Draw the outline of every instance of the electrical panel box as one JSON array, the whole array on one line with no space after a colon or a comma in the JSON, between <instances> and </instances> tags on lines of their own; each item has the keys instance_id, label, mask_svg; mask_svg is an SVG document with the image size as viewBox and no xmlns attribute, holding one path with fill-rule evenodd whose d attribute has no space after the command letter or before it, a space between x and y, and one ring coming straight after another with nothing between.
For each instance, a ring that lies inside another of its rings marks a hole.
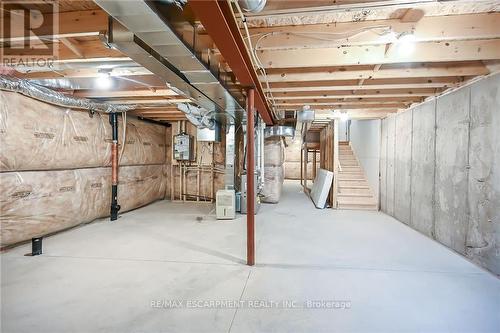
<instances>
[{"instance_id":1,"label":"electrical panel box","mask_svg":"<svg viewBox=\"0 0 500 333\"><path fill-rule=\"evenodd\" d=\"M193 137L190 135L183 133L174 136L174 159L180 161L189 161L194 160Z\"/></svg>"},{"instance_id":2,"label":"electrical panel box","mask_svg":"<svg viewBox=\"0 0 500 333\"><path fill-rule=\"evenodd\" d=\"M236 217L235 190L218 190L216 194L216 219L233 219Z\"/></svg>"}]
</instances>

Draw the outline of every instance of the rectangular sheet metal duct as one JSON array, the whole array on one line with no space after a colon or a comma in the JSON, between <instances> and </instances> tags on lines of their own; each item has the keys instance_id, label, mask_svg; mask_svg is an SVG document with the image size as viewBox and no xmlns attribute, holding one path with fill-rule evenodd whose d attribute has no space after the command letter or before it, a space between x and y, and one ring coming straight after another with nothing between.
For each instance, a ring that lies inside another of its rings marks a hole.
<instances>
[{"instance_id":1,"label":"rectangular sheet metal duct","mask_svg":"<svg viewBox=\"0 0 500 333\"><path fill-rule=\"evenodd\" d=\"M233 118L240 120L244 118L244 110L238 102L207 67L179 37L171 27L169 22L159 11L155 3L141 0L126 1L110 0L99 0L94 1L113 18L110 25L110 41L115 47L135 61L163 79L182 94L194 100L201 106L210 111L214 111L214 117L224 123L227 117L220 115L224 112L229 113Z\"/></svg>"}]
</instances>

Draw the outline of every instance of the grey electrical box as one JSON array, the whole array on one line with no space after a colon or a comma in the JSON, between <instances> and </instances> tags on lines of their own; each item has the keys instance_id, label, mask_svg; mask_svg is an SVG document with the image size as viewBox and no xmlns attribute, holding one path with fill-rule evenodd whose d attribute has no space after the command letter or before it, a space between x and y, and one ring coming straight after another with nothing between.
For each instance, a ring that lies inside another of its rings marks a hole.
<instances>
[{"instance_id":1,"label":"grey electrical box","mask_svg":"<svg viewBox=\"0 0 500 333\"><path fill-rule=\"evenodd\" d=\"M241 178L241 185L240 206L240 210L241 214L246 214L247 212L247 202L248 198L247 191L247 175L242 173ZM257 174L255 174L254 177L254 191L255 197L254 204L255 214L257 214L260 208L260 198L257 194L258 186L258 181Z\"/></svg>"},{"instance_id":2,"label":"grey electrical box","mask_svg":"<svg viewBox=\"0 0 500 333\"><path fill-rule=\"evenodd\" d=\"M219 123L215 121L215 125L213 129L205 128L197 128L197 141L216 142L220 142L221 140L221 127Z\"/></svg>"},{"instance_id":3,"label":"grey electrical box","mask_svg":"<svg viewBox=\"0 0 500 333\"><path fill-rule=\"evenodd\" d=\"M174 136L174 159L182 161L189 161L194 160L193 137L190 135L183 133Z\"/></svg>"}]
</instances>

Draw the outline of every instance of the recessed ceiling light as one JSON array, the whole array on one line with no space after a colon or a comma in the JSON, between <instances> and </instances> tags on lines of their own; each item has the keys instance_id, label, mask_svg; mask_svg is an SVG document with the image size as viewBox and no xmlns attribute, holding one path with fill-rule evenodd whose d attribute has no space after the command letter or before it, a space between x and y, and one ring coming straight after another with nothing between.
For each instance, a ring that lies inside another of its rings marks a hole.
<instances>
[{"instance_id":1,"label":"recessed ceiling light","mask_svg":"<svg viewBox=\"0 0 500 333\"><path fill-rule=\"evenodd\" d=\"M97 87L101 89L108 89L112 87L113 82L109 74L107 73L100 73L95 82Z\"/></svg>"},{"instance_id":2,"label":"recessed ceiling light","mask_svg":"<svg viewBox=\"0 0 500 333\"><path fill-rule=\"evenodd\" d=\"M405 32L407 33L402 33L399 37L396 42L398 50L398 53L402 55L407 55L411 54L414 50L416 45L416 38L413 33L411 33Z\"/></svg>"}]
</instances>

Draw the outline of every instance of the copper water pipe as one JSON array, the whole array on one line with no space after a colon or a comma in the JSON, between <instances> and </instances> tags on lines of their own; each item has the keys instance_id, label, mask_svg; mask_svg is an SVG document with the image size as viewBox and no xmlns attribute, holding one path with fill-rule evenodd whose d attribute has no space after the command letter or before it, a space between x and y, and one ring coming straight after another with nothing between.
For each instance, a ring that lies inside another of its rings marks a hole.
<instances>
[{"instance_id":1,"label":"copper water pipe","mask_svg":"<svg viewBox=\"0 0 500 333\"><path fill-rule=\"evenodd\" d=\"M110 220L113 221L118 218L118 212L120 209L120 205L118 205L118 150L118 121L116 113L110 113L110 122L112 129L112 137L111 158L112 180L112 186L111 190L112 194L111 199L110 216Z\"/></svg>"}]
</instances>

